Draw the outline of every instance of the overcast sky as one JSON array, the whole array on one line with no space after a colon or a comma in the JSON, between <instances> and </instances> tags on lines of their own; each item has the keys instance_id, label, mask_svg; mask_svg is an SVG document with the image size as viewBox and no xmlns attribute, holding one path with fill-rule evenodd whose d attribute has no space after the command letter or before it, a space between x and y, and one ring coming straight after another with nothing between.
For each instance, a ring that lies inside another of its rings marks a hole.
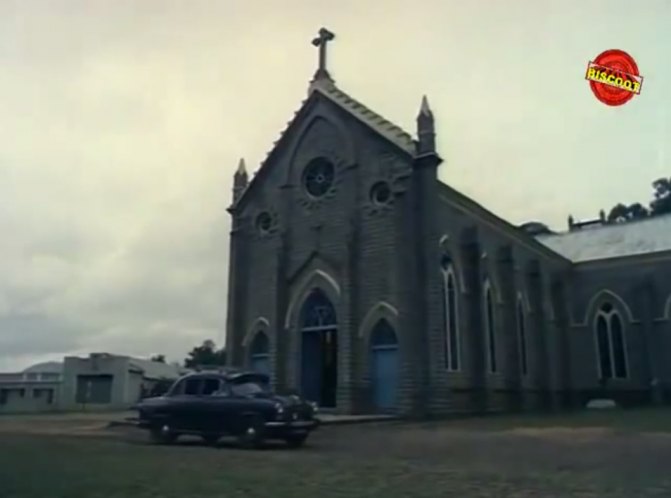
<instances>
[{"instance_id":1,"label":"overcast sky","mask_svg":"<svg viewBox=\"0 0 671 498\"><path fill-rule=\"evenodd\" d=\"M427 94L436 118L443 180L513 223L540 219L561 230L570 211L577 219L588 218L620 201L648 201L653 179L671 175L669 164L671 130L666 122L670 109L671 2L667 0L538 2L534 1L424 1L116 0L1 0L0 5L0 321L0 370L20 369L36 361L61 358L64 354L103 351L139 355L162 353L179 360L189 348L207 338L222 342L225 319L231 177L242 155L254 171L302 101L316 64L316 50L309 42L323 24L336 33L328 62L339 87L412 133L422 94ZM644 79L641 95L620 108L609 108L595 99L583 77L588 61L610 48L624 49L636 59Z\"/></svg>"}]
</instances>

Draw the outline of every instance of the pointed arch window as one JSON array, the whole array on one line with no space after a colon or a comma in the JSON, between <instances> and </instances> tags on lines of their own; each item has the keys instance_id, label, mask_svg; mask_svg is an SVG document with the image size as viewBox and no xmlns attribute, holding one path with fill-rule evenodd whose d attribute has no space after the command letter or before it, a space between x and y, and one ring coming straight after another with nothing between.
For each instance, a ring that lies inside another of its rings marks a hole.
<instances>
[{"instance_id":1,"label":"pointed arch window","mask_svg":"<svg viewBox=\"0 0 671 498\"><path fill-rule=\"evenodd\" d=\"M520 367L522 376L526 376L528 372L528 359L527 336L527 328L526 315L523 304L522 297L519 295L517 302L517 310L516 308L517 316L518 338L519 345Z\"/></svg>"},{"instance_id":2,"label":"pointed arch window","mask_svg":"<svg viewBox=\"0 0 671 498\"><path fill-rule=\"evenodd\" d=\"M452 371L458 371L460 368L460 351L459 328L458 305L458 296L454 266L446 255L441 262L442 270L442 289L445 339L444 357L447 370Z\"/></svg>"},{"instance_id":3,"label":"pointed arch window","mask_svg":"<svg viewBox=\"0 0 671 498\"><path fill-rule=\"evenodd\" d=\"M487 346L487 354L488 366L490 373L496 373L498 369L496 349L496 328L494 306L491 285L487 279L484 286L483 299L484 321Z\"/></svg>"},{"instance_id":4,"label":"pointed arch window","mask_svg":"<svg viewBox=\"0 0 671 498\"><path fill-rule=\"evenodd\" d=\"M611 303L606 302L599 309L596 315L595 322L595 331L598 350L599 370L601 379L625 379L628 375L628 368L626 354L626 348L623 322L621 316Z\"/></svg>"},{"instance_id":5,"label":"pointed arch window","mask_svg":"<svg viewBox=\"0 0 671 498\"><path fill-rule=\"evenodd\" d=\"M321 290L315 289L310 294L303 305L301 317L301 327L303 331L314 330L322 330L336 327L337 321L334 307L329 299Z\"/></svg>"}]
</instances>

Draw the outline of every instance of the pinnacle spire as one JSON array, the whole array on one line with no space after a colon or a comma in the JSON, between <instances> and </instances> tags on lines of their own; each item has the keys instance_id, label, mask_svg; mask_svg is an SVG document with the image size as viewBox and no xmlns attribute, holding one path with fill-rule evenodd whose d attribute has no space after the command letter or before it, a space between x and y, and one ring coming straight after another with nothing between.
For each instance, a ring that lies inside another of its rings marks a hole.
<instances>
[{"instance_id":1,"label":"pinnacle spire","mask_svg":"<svg viewBox=\"0 0 671 498\"><path fill-rule=\"evenodd\" d=\"M428 103L427 95L424 95L421 102L420 111L417 117L418 152L421 154L426 153L435 153L435 127L434 118Z\"/></svg>"},{"instance_id":2,"label":"pinnacle spire","mask_svg":"<svg viewBox=\"0 0 671 498\"><path fill-rule=\"evenodd\" d=\"M245 162L243 157L239 161L238 167L234 175L233 182L233 201L236 202L244 191L248 184L248 177Z\"/></svg>"},{"instance_id":3,"label":"pinnacle spire","mask_svg":"<svg viewBox=\"0 0 671 498\"><path fill-rule=\"evenodd\" d=\"M244 174L246 175L247 174L246 169L246 165L244 159L245 158L240 158L238 166L236 173L237 175Z\"/></svg>"},{"instance_id":4,"label":"pinnacle spire","mask_svg":"<svg viewBox=\"0 0 671 498\"><path fill-rule=\"evenodd\" d=\"M420 115L432 116L432 112L429 105L428 100L426 95L425 94L422 98L420 109Z\"/></svg>"}]
</instances>

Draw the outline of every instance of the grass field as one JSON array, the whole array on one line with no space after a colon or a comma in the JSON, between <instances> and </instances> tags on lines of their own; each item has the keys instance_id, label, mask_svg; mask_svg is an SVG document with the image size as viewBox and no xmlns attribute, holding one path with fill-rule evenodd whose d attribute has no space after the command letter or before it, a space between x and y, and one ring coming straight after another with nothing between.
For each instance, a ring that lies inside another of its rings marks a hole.
<instances>
[{"instance_id":1,"label":"grass field","mask_svg":"<svg viewBox=\"0 0 671 498\"><path fill-rule=\"evenodd\" d=\"M302 450L288 450L281 446L255 451L239 450L225 443L214 449L192 441L165 447L146 444L144 434L125 429L84 436L70 435L64 425L58 434L28 434L15 428L22 427L20 420L0 417L0 498L157 497L278 497L505 497L671 497L671 410L639 410L634 411L555 416L506 416L415 424L388 424L327 427L320 429ZM35 423L49 425L47 418Z\"/></svg>"}]
</instances>

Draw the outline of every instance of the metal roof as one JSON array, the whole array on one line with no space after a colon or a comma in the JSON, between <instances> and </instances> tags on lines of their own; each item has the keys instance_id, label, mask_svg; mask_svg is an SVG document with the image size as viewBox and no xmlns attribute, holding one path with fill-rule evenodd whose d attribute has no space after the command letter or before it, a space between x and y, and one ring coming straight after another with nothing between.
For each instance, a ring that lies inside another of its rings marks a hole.
<instances>
[{"instance_id":1,"label":"metal roof","mask_svg":"<svg viewBox=\"0 0 671 498\"><path fill-rule=\"evenodd\" d=\"M553 235L540 235L535 238L545 246L574 262L583 262L661 252L671 250L671 215L662 215L634 221L593 226Z\"/></svg>"}]
</instances>

